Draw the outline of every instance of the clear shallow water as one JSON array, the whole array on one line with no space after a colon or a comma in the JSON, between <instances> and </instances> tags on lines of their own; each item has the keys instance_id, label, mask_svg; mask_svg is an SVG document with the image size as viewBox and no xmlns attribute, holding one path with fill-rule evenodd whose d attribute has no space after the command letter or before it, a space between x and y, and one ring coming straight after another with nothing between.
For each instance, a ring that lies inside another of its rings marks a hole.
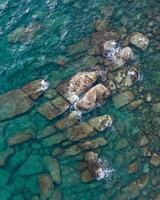
<instances>
[{"instance_id":1,"label":"clear shallow water","mask_svg":"<svg viewBox=\"0 0 160 200\"><path fill-rule=\"evenodd\" d=\"M113 29L119 32L123 26L127 29L127 35L133 32L138 31L146 34L150 39L150 46L143 52L133 47L134 52L140 64L144 77L142 82L136 84L133 90L141 90L136 97L150 93L153 99L152 103L144 103L141 108L133 111L129 110L125 107L121 109L116 109L110 98L104 107L92 112L85 117L97 116L101 114L111 114L114 120L114 129L98 135L104 135L108 142L106 146L99 148L98 151L101 157L108 160L110 164L116 171L111 180L105 181L94 181L87 184L82 182L77 168L80 164L84 157L83 153L72 157L59 156L58 159L60 164L62 181L61 185L55 184L55 188L61 191L64 200L71 199L75 200L128 199L159 199L158 194L160 194L160 176L158 168L150 163L150 157L143 155L146 148L152 153L159 154L160 118L159 113L151 112L152 105L156 102L160 101L160 73L159 66L160 62L159 55L159 18L160 2L158 1L123 1L107 1L98 0L83 2L85 1L50 1L9 1L1 2L0 7L0 50L1 48L0 60L1 94L20 87L32 80L46 78L49 82L51 87L56 85L59 81L64 80L77 72L90 67L96 63L93 56L89 57L87 51L91 45L86 45L76 52L72 46L69 51L69 46L74 44L77 49L78 42L85 38L90 39L95 29L92 23L97 19L106 19L108 29ZM0 200L12 199L29 200L40 194L38 179L39 174L48 173L42 159L46 155L50 155L55 147L53 146L47 148L43 147L39 140L34 140L14 146L14 152L6 161L0 170ZM50 122L36 111L36 108L44 99L39 99L31 110L24 114L6 121L0 123L0 130L1 134L0 143L0 149L2 152L7 148L7 138L13 134L22 130L27 129L37 132L50 124L54 124L54 120ZM22 39L24 41L14 43L9 42L9 36L17 27L25 27L29 26L38 27L36 32L33 36ZM127 193L127 187L133 182L145 174L148 174L149 179L142 189L134 190L133 187L131 192ZM29 164L28 171L25 176L19 169L32 156L33 161ZM135 162L138 163L138 172L131 174L128 173L128 168L130 164ZM140 138L145 135L148 139L147 145L138 146ZM57 62L61 59L65 61L65 65L60 66ZM124 138L127 143L122 149ZM102 11L107 8L107 12ZM33 172L29 171L33 168Z\"/></svg>"}]
</instances>

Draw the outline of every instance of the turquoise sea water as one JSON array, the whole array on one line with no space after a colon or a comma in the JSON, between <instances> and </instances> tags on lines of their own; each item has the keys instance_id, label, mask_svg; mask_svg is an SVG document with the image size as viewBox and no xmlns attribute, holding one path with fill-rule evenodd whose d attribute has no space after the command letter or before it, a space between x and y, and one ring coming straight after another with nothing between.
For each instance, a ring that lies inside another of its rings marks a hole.
<instances>
[{"instance_id":1,"label":"turquoise sea water","mask_svg":"<svg viewBox=\"0 0 160 200\"><path fill-rule=\"evenodd\" d=\"M108 161L110 166L116 171L110 179L99 181L95 180L89 183L83 183L80 177L80 173L79 169L84 159L84 151L74 156L66 156L62 154L56 157L52 153L57 147L65 150L68 146L72 146L71 142L64 143L47 147L43 144L43 140L33 139L23 143L11 147L7 145L8 138L18 132L22 132L27 129L37 134L43 129L48 126L55 123L57 119L50 121L37 112L37 108L41 103L46 101L46 98L39 98L30 110L23 114L0 122L0 161L6 161L0 167L0 200L39 200L41 195L39 180L39 175L49 173L44 161L44 156L50 156L57 159L60 167L61 183L54 183L51 197L43 199L57 200L61 199L68 200L128 200L132 199L145 200L160 200L160 157L158 165L154 165L151 161L152 154L160 155L160 107L156 113L152 106L160 101L160 13L160 0L143 1L135 0L90 0L86 1L80 0L77 1L73 0L23 0L9 0L5 1L1 0L0 5L0 77L1 81L0 94L19 88L31 81L37 79L45 79L50 83L50 88L55 87L60 82L69 78L80 71L87 70L92 66L99 64L99 56L95 56L90 53L94 48L90 41L97 30L95 25L97 20L103 21L103 26L109 30L113 30L125 37L131 33L136 32L144 33L150 39L150 45L144 52L132 46L136 59L140 64L143 77L142 81L138 82L131 88L136 94L136 99L143 98L150 94L153 100L149 103L145 101L138 109L132 110L126 106L120 109L114 107L111 97L105 105L85 115L82 121L97 116L104 114L109 114L113 117L114 124L112 128L104 132L98 134L107 140L107 145L101 147L96 150L103 159ZM137 171L133 173L129 173L129 166L134 163L138 165ZM31 27L32 31L25 34L21 28ZM4 159L4 152L10 152L6 159ZM65 116L59 116L60 119ZM19 27L19 31L15 32Z\"/></svg>"}]
</instances>

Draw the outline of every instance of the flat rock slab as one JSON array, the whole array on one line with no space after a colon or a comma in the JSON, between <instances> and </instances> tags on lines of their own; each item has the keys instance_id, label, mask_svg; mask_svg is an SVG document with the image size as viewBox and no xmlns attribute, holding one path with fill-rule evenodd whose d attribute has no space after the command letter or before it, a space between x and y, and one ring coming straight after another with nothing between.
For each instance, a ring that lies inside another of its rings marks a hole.
<instances>
[{"instance_id":1,"label":"flat rock slab","mask_svg":"<svg viewBox=\"0 0 160 200\"><path fill-rule=\"evenodd\" d=\"M83 123L82 123L67 130L67 137L72 141L78 141L91 135L95 132L95 131L91 125L89 123L85 122Z\"/></svg>"},{"instance_id":2,"label":"flat rock slab","mask_svg":"<svg viewBox=\"0 0 160 200\"><path fill-rule=\"evenodd\" d=\"M54 134L49 137L43 139L42 141L42 145L45 147L49 147L56 144L60 144L62 142L66 139L64 135L65 134L59 133L55 133L57 134Z\"/></svg>"},{"instance_id":3,"label":"flat rock slab","mask_svg":"<svg viewBox=\"0 0 160 200\"><path fill-rule=\"evenodd\" d=\"M134 97L133 93L129 91L126 91L124 92L114 96L112 99L113 102L116 108L120 108L128 104L133 101Z\"/></svg>"},{"instance_id":4,"label":"flat rock slab","mask_svg":"<svg viewBox=\"0 0 160 200\"><path fill-rule=\"evenodd\" d=\"M56 98L50 101L52 105L53 104L60 112L60 114L66 111L69 107L69 103L61 96L57 96Z\"/></svg>"},{"instance_id":5,"label":"flat rock slab","mask_svg":"<svg viewBox=\"0 0 160 200\"><path fill-rule=\"evenodd\" d=\"M107 143L108 142L104 139L106 138L100 137L97 138L92 140L86 140L86 141L79 144L80 147L85 150L93 149L97 148L101 146L105 146Z\"/></svg>"},{"instance_id":6,"label":"flat rock slab","mask_svg":"<svg viewBox=\"0 0 160 200\"><path fill-rule=\"evenodd\" d=\"M49 102L47 102L42 104L37 108L39 109L37 109L39 113L43 115L43 116L49 120L51 120L58 116L59 114L59 110L55 107Z\"/></svg>"},{"instance_id":7,"label":"flat rock slab","mask_svg":"<svg viewBox=\"0 0 160 200\"><path fill-rule=\"evenodd\" d=\"M41 174L41 176L40 174L38 178L39 180L40 194L41 200L46 200L51 196L52 192L54 189L54 185L52 181L52 178L47 174Z\"/></svg>"},{"instance_id":8,"label":"flat rock slab","mask_svg":"<svg viewBox=\"0 0 160 200\"><path fill-rule=\"evenodd\" d=\"M43 159L47 169L50 174L50 175L52 178L53 182L57 183L58 184L62 183L61 182L61 178L60 167L58 162L57 159L54 159L50 156L45 156Z\"/></svg>"},{"instance_id":9,"label":"flat rock slab","mask_svg":"<svg viewBox=\"0 0 160 200\"><path fill-rule=\"evenodd\" d=\"M16 89L18 90L13 90L1 95L0 96L0 121L12 118L21 114L29 110L32 106L32 100L20 89Z\"/></svg>"},{"instance_id":10,"label":"flat rock slab","mask_svg":"<svg viewBox=\"0 0 160 200\"><path fill-rule=\"evenodd\" d=\"M63 114L69 107L69 103L61 96L57 96L56 98L40 105L37 110L38 110L39 114L40 113L49 120L51 120L58 116L59 115Z\"/></svg>"},{"instance_id":11,"label":"flat rock slab","mask_svg":"<svg viewBox=\"0 0 160 200\"><path fill-rule=\"evenodd\" d=\"M46 88L43 88L43 84L45 84L45 81L43 80L35 80L30 82L21 88L23 89L22 90L29 96L33 99L35 100L36 99L44 93L44 89Z\"/></svg>"},{"instance_id":12,"label":"flat rock slab","mask_svg":"<svg viewBox=\"0 0 160 200\"><path fill-rule=\"evenodd\" d=\"M75 113L70 113L70 114L66 116L66 117L61 120L58 121L55 125L55 127L61 130L67 129L77 123L79 119L73 114Z\"/></svg>"},{"instance_id":13,"label":"flat rock slab","mask_svg":"<svg viewBox=\"0 0 160 200\"><path fill-rule=\"evenodd\" d=\"M22 143L27 141L33 138L34 137L34 133L33 135L32 131L28 130L29 131L25 130L24 132L20 132L15 134L8 138L8 142L7 140L8 145L14 145Z\"/></svg>"},{"instance_id":14,"label":"flat rock slab","mask_svg":"<svg viewBox=\"0 0 160 200\"><path fill-rule=\"evenodd\" d=\"M36 138L38 139L42 139L47 137L51 135L56 132L56 130L53 125L50 125L46 127L36 133Z\"/></svg>"}]
</instances>

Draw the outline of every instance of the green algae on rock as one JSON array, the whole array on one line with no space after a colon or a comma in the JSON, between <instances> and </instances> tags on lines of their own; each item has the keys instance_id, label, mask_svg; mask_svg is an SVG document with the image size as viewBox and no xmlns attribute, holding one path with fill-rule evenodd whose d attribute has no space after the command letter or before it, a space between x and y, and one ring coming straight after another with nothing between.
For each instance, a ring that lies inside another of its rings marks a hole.
<instances>
[{"instance_id":1,"label":"green algae on rock","mask_svg":"<svg viewBox=\"0 0 160 200\"><path fill-rule=\"evenodd\" d=\"M120 108L128 104L132 101L133 101L134 97L133 93L130 91L125 91L125 92L118 94L112 97L112 100L116 108Z\"/></svg>"},{"instance_id":2,"label":"green algae on rock","mask_svg":"<svg viewBox=\"0 0 160 200\"><path fill-rule=\"evenodd\" d=\"M7 143L8 141L8 145L14 145L22 143L30 140L34 137L34 133L30 130L24 130L24 131L17 133L16 133L13 135L9 137Z\"/></svg>"},{"instance_id":3,"label":"green algae on rock","mask_svg":"<svg viewBox=\"0 0 160 200\"><path fill-rule=\"evenodd\" d=\"M26 112L31 108L33 103L31 99L20 89L16 89L18 90L13 90L1 95L0 96L0 121L4 120L9 119L16 116Z\"/></svg>"},{"instance_id":4,"label":"green algae on rock","mask_svg":"<svg viewBox=\"0 0 160 200\"><path fill-rule=\"evenodd\" d=\"M60 167L58 162L59 161L55 159L50 156L44 156L43 160L45 165L46 165L46 167L48 171L49 172L51 177L52 177L53 182L59 184L61 183L61 174Z\"/></svg>"}]
</instances>

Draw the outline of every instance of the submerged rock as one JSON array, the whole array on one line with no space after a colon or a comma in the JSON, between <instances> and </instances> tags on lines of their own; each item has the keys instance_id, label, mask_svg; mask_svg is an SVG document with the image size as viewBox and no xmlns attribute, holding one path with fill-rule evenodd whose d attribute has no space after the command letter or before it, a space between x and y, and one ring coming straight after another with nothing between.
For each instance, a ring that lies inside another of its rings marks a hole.
<instances>
[{"instance_id":1,"label":"submerged rock","mask_svg":"<svg viewBox=\"0 0 160 200\"><path fill-rule=\"evenodd\" d=\"M133 199L137 197L138 196L140 191L146 186L149 180L149 175L147 174L143 174L142 176L131 183L130 184L127 188L127 192L130 194L131 193L134 198Z\"/></svg>"},{"instance_id":2,"label":"submerged rock","mask_svg":"<svg viewBox=\"0 0 160 200\"><path fill-rule=\"evenodd\" d=\"M62 130L63 129L67 129L77 123L78 121L77 115L73 112L71 112L71 113L61 120L56 123L55 126L57 128Z\"/></svg>"},{"instance_id":3,"label":"submerged rock","mask_svg":"<svg viewBox=\"0 0 160 200\"><path fill-rule=\"evenodd\" d=\"M108 166L104 163L102 161L99 157L98 154L92 151L85 153L85 160L87 163L87 167L89 171L93 178L96 178L98 180L104 179L110 177L114 171L113 169L108 168Z\"/></svg>"},{"instance_id":4,"label":"submerged rock","mask_svg":"<svg viewBox=\"0 0 160 200\"><path fill-rule=\"evenodd\" d=\"M85 183L88 183L94 180L94 177L93 176L88 169L86 169L82 171L80 175L81 176L81 180Z\"/></svg>"},{"instance_id":5,"label":"submerged rock","mask_svg":"<svg viewBox=\"0 0 160 200\"><path fill-rule=\"evenodd\" d=\"M65 112L69 107L69 103L61 96L57 96L55 99L51 100L50 101L51 104L55 106L54 107L58 109L59 110L59 114L61 114Z\"/></svg>"},{"instance_id":6,"label":"submerged rock","mask_svg":"<svg viewBox=\"0 0 160 200\"><path fill-rule=\"evenodd\" d=\"M137 172L138 168L138 163L136 162L133 163L129 165L129 170L128 170L130 174Z\"/></svg>"},{"instance_id":7,"label":"submerged rock","mask_svg":"<svg viewBox=\"0 0 160 200\"><path fill-rule=\"evenodd\" d=\"M84 122L78 125L74 126L67 130L67 137L72 141L78 141L91 135L92 135L95 131L92 126L88 123L86 122Z\"/></svg>"},{"instance_id":8,"label":"submerged rock","mask_svg":"<svg viewBox=\"0 0 160 200\"><path fill-rule=\"evenodd\" d=\"M8 40L9 42L14 44L20 42L25 42L32 39L37 33L40 30L41 26L40 24L33 24L31 25L27 26L29 27L19 27L12 32L8 37Z\"/></svg>"},{"instance_id":9,"label":"submerged rock","mask_svg":"<svg viewBox=\"0 0 160 200\"><path fill-rule=\"evenodd\" d=\"M31 155L30 155L28 159L23 164L20 168L19 170L19 174L22 176L28 176L41 173L42 171L43 173L44 168L43 170L43 165L41 156L37 155L33 155L35 154Z\"/></svg>"},{"instance_id":10,"label":"submerged rock","mask_svg":"<svg viewBox=\"0 0 160 200\"><path fill-rule=\"evenodd\" d=\"M54 185L50 176L46 174L41 174L40 176L39 174L39 178L40 194L41 200L47 200L51 195L54 189Z\"/></svg>"},{"instance_id":11,"label":"submerged rock","mask_svg":"<svg viewBox=\"0 0 160 200\"><path fill-rule=\"evenodd\" d=\"M17 116L23 113L28 111L32 106L32 100L20 89L16 89L18 90L13 90L1 95L0 96L0 121L12 118L13 117Z\"/></svg>"},{"instance_id":12,"label":"submerged rock","mask_svg":"<svg viewBox=\"0 0 160 200\"><path fill-rule=\"evenodd\" d=\"M54 182L58 184L62 183L61 182L61 178L60 167L57 159L54 159L50 156L45 156L43 159L47 169L51 176L53 181Z\"/></svg>"},{"instance_id":13,"label":"submerged rock","mask_svg":"<svg viewBox=\"0 0 160 200\"><path fill-rule=\"evenodd\" d=\"M47 137L55 133L56 131L56 130L53 125L50 125L46 127L40 131L39 130L36 134L36 138L38 139L42 139Z\"/></svg>"},{"instance_id":14,"label":"submerged rock","mask_svg":"<svg viewBox=\"0 0 160 200\"><path fill-rule=\"evenodd\" d=\"M155 166L159 166L160 164L160 155L159 155L155 153L151 156L150 161L150 163Z\"/></svg>"},{"instance_id":15,"label":"submerged rock","mask_svg":"<svg viewBox=\"0 0 160 200\"><path fill-rule=\"evenodd\" d=\"M58 116L60 112L58 109L49 102L47 102L42 104L37 108L39 109L37 109L39 113L40 113L46 118L49 120L51 120Z\"/></svg>"},{"instance_id":16,"label":"submerged rock","mask_svg":"<svg viewBox=\"0 0 160 200\"><path fill-rule=\"evenodd\" d=\"M79 147L80 146L74 145L73 146L66 148L64 152L65 156L73 156L79 154L81 151Z\"/></svg>"},{"instance_id":17,"label":"submerged rock","mask_svg":"<svg viewBox=\"0 0 160 200\"><path fill-rule=\"evenodd\" d=\"M29 96L33 99L35 100L36 99L44 93L44 91L48 89L49 85L47 81L43 80L34 80L22 87L22 90Z\"/></svg>"},{"instance_id":18,"label":"submerged rock","mask_svg":"<svg viewBox=\"0 0 160 200\"><path fill-rule=\"evenodd\" d=\"M119 94L112 97L112 100L116 108L120 108L128 104L133 101L134 97L133 93L129 91L125 91L125 92Z\"/></svg>"},{"instance_id":19,"label":"submerged rock","mask_svg":"<svg viewBox=\"0 0 160 200\"><path fill-rule=\"evenodd\" d=\"M153 112L160 113L160 102L156 102L158 103L153 104L152 109Z\"/></svg>"},{"instance_id":20,"label":"submerged rock","mask_svg":"<svg viewBox=\"0 0 160 200\"><path fill-rule=\"evenodd\" d=\"M109 127L111 127L113 122L111 117L108 115L102 115L104 116L100 116L92 118L88 121L91 126L98 131L103 131Z\"/></svg>"},{"instance_id":21,"label":"submerged rock","mask_svg":"<svg viewBox=\"0 0 160 200\"><path fill-rule=\"evenodd\" d=\"M102 137L98 137L98 138L91 140L87 140L79 144L80 147L85 150L93 149L97 148L101 146L105 146L107 143L107 141Z\"/></svg>"},{"instance_id":22,"label":"submerged rock","mask_svg":"<svg viewBox=\"0 0 160 200\"><path fill-rule=\"evenodd\" d=\"M97 107L98 106L103 105L105 103L106 97L107 99L110 95L110 90L103 85L102 84L98 84L92 88L87 92L86 93L79 101L77 101L76 105L76 109L82 111L89 111Z\"/></svg>"},{"instance_id":23,"label":"submerged rock","mask_svg":"<svg viewBox=\"0 0 160 200\"><path fill-rule=\"evenodd\" d=\"M106 41L110 40L114 40L117 41L120 37L117 33L111 30L112 31L108 30L102 30L104 31L100 31L93 33L92 38L92 43L95 45L99 45Z\"/></svg>"},{"instance_id":24,"label":"submerged rock","mask_svg":"<svg viewBox=\"0 0 160 200\"><path fill-rule=\"evenodd\" d=\"M57 133L52 135L48 137L47 137L42 140L42 145L45 147L49 147L56 144L59 144L65 140L66 138L63 133Z\"/></svg>"},{"instance_id":25,"label":"submerged rock","mask_svg":"<svg viewBox=\"0 0 160 200\"><path fill-rule=\"evenodd\" d=\"M8 145L14 145L22 143L27 141L33 138L34 136L33 132L29 130L25 130L25 131L20 132L13 135L9 137L7 143L8 141Z\"/></svg>"},{"instance_id":26,"label":"submerged rock","mask_svg":"<svg viewBox=\"0 0 160 200\"><path fill-rule=\"evenodd\" d=\"M5 165L9 157L14 153L14 149L13 148L9 148L5 150L0 152L0 166L1 166Z\"/></svg>"},{"instance_id":27,"label":"submerged rock","mask_svg":"<svg viewBox=\"0 0 160 200\"><path fill-rule=\"evenodd\" d=\"M132 44L138 48L142 49L140 50L144 50L148 47L149 43L149 40L144 34L137 32L136 32L131 35L129 40L131 44Z\"/></svg>"}]
</instances>

